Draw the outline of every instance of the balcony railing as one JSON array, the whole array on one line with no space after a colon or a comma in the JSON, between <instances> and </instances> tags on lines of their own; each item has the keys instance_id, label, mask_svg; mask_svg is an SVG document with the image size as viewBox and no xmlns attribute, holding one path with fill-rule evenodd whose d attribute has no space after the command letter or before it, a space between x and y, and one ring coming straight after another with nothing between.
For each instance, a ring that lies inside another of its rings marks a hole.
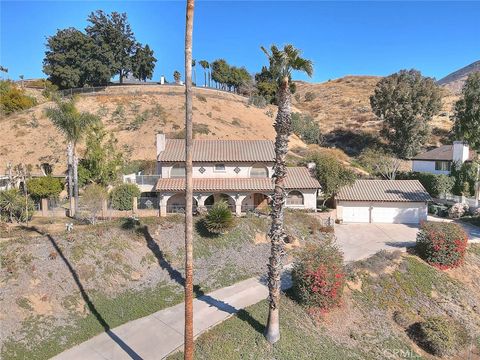
<instances>
[{"instance_id":1,"label":"balcony railing","mask_svg":"<svg viewBox=\"0 0 480 360\"><path fill-rule=\"evenodd\" d=\"M155 186L158 180L161 176L159 175L136 175L135 178L135 183L138 185L148 185Z\"/></svg>"}]
</instances>

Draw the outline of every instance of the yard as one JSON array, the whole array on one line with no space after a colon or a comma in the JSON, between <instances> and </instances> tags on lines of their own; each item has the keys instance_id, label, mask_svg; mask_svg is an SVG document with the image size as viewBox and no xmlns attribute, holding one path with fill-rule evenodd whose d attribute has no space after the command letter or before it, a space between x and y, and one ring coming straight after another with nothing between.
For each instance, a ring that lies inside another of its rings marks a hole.
<instances>
[{"instance_id":1,"label":"yard","mask_svg":"<svg viewBox=\"0 0 480 360\"><path fill-rule=\"evenodd\" d=\"M1 268L0 273L0 299L2 330L0 334L1 359L46 359L103 331L183 301L183 216L173 216L166 218L146 218L138 222L131 219L125 219L94 225L76 225L71 233L64 232L64 224L33 223L33 226L13 229L0 243ZM197 296L253 276L266 273L266 265L269 254L269 245L265 235L270 221L266 218L252 215L238 219L235 228L226 234L214 237L208 234L198 217L195 226L194 244L195 264L195 292ZM293 243L289 248L302 245L307 241L320 241L325 236L319 223L312 217L302 212L287 212L286 218L288 232L292 235Z\"/></svg>"},{"instance_id":2,"label":"yard","mask_svg":"<svg viewBox=\"0 0 480 360\"><path fill-rule=\"evenodd\" d=\"M281 318L281 340L272 347L262 337L269 307L266 301L251 306L198 338L196 342L196 358L212 360L235 359L390 359L415 358L436 359L413 341L415 325L425 317L444 315L456 320L465 325L472 337L467 349L450 359L480 358L480 281L478 275L480 271L480 245L471 245L466 263L460 268L443 272L431 267L415 256L406 254L381 252L365 260L350 264L348 285L342 306L325 315L310 316L295 300L292 294L287 293L282 299ZM183 359L183 354L175 353L169 359Z\"/></svg>"}]
</instances>

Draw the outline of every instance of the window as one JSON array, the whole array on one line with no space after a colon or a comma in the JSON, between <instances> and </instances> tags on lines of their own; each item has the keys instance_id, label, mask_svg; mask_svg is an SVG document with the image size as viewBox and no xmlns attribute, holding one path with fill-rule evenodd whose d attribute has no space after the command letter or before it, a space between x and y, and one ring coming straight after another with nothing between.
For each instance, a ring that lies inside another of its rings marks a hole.
<instances>
[{"instance_id":1,"label":"window","mask_svg":"<svg viewBox=\"0 0 480 360\"><path fill-rule=\"evenodd\" d=\"M176 178L185 177L185 166L182 164L177 164L173 166L170 173L170 177L172 178Z\"/></svg>"},{"instance_id":2,"label":"window","mask_svg":"<svg viewBox=\"0 0 480 360\"><path fill-rule=\"evenodd\" d=\"M304 204L304 200L303 195L301 192L297 191L292 191L288 194L287 199L287 205L302 205Z\"/></svg>"},{"instance_id":3,"label":"window","mask_svg":"<svg viewBox=\"0 0 480 360\"><path fill-rule=\"evenodd\" d=\"M267 178L268 176L268 170L265 166L261 165L254 165L250 170L250 177L253 178Z\"/></svg>"},{"instance_id":4,"label":"window","mask_svg":"<svg viewBox=\"0 0 480 360\"><path fill-rule=\"evenodd\" d=\"M225 172L226 170L225 164L215 164L214 167L214 171L217 172Z\"/></svg>"},{"instance_id":5,"label":"window","mask_svg":"<svg viewBox=\"0 0 480 360\"><path fill-rule=\"evenodd\" d=\"M435 170L440 171L451 171L451 162L449 161L435 161Z\"/></svg>"}]
</instances>

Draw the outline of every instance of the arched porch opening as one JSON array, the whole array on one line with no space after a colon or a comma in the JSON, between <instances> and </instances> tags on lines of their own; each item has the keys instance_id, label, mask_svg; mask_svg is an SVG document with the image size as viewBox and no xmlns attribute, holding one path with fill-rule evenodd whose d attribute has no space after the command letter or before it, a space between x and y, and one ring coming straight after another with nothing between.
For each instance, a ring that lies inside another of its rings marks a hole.
<instances>
[{"instance_id":1,"label":"arched porch opening","mask_svg":"<svg viewBox=\"0 0 480 360\"><path fill-rule=\"evenodd\" d=\"M252 193L248 195L247 195L243 201L242 202L242 212L254 211L259 212L265 212L268 210L270 199L268 196L262 193Z\"/></svg>"},{"instance_id":2,"label":"arched porch opening","mask_svg":"<svg viewBox=\"0 0 480 360\"><path fill-rule=\"evenodd\" d=\"M227 194L223 193L217 193L211 195L206 198L204 202L204 206L208 209L210 209L215 203L220 201L224 201L228 204L229 208L233 211L235 211L235 201L233 197Z\"/></svg>"},{"instance_id":3,"label":"arched porch opening","mask_svg":"<svg viewBox=\"0 0 480 360\"><path fill-rule=\"evenodd\" d=\"M168 199L167 204L167 213L185 213L186 202L185 195L186 194L180 193L172 196ZM197 201L194 197L193 200L193 210L195 213L197 206Z\"/></svg>"}]
</instances>

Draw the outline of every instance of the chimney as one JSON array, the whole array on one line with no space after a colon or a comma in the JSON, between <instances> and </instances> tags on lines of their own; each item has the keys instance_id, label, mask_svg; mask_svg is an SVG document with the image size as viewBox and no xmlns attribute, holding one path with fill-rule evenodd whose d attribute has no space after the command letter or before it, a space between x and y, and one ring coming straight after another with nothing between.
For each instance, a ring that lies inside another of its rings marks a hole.
<instances>
[{"instance_id":1,"label":"chimney","mask_svg":"<svg viewBox=\"0 0 480 360\"><path fill-rule=\"evenodd\" d=\"M157 156L158 158L159 154L165 150L166 141L165 136L165 134L157 134L156 137L156 142Z\"/></svg>"},{"instance_id":2,"label":"chimney","mask_svg":"<svg viewBox=\"0 0 480 360\"><path fill-rule=\"evenodd\" d=\"M469 154L469 145L462 141L454 141L453 144L453 155L452 159L454 164L455 163L461 165L466 161L468 160Z\"/></svg>"},{"instance_id":3,"label":"chimney","mask_svg":"<svg viewBox=\"0 0 480 360\"><path fill-rule=\"evenodd\" d=\"M309 171L313 176L314 172L315 174L316 164L315 162L309 162L308 164L307 162L307 167Z\"/></svg>"}]
</instances>

